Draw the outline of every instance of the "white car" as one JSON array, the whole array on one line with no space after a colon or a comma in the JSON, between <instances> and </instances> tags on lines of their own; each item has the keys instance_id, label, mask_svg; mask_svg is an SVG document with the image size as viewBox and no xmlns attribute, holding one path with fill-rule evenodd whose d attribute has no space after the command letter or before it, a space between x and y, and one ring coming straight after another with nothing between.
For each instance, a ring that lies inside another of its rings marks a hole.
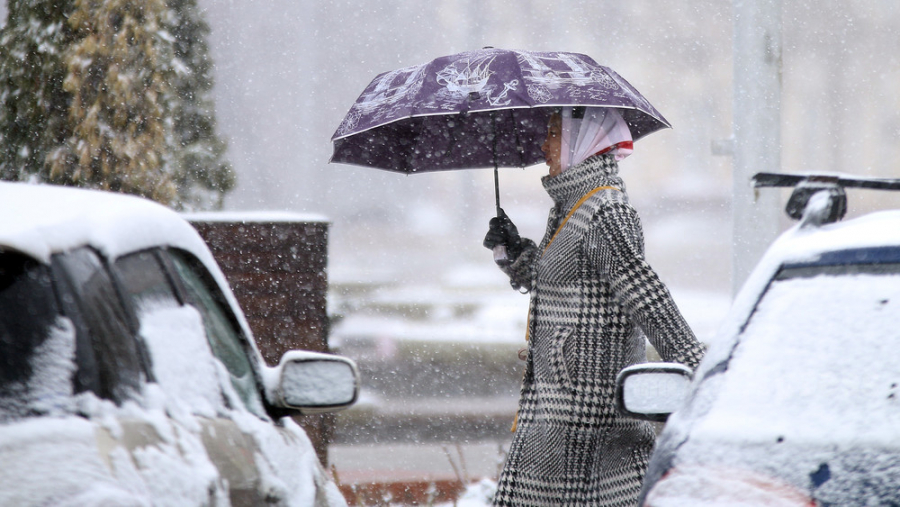
<instances>
[{"instance_id":1,"label":"white car","mask_svg":"<svg viewBox=\"0 0 900 507\"><path fill-rule=\"evenodd\" d=\"M264 365L244 316L208 248L191 226L173 211L144 199L104 192L17 183L0 183L0 360L0 506L55 505L177 506L236 505L333 506L346 504L336 486L324 472L305 433L288 415L341 409L355 402L360 384L356 366L349 358L303 351L288 352L274 369Z\"/></svg>"},{"instance_id":2,"label":"white car","mask_svg":"<svg viewBox=\"0 0 900 507\"><path fill-rule=\"evenodd\" d=\"M800 182L787 210L802 221L772 244L738 295L726 321L694 375L675 365L635 365L619 375L619 392L624 410L649 418L662 419L674 409L651 458L640 505L651 507L756 506L812 507L817 506L900 506L900 211L883 211L836 224L847 205L842 190L830 184ZM687 386L685 405L672 401Z\"/></svg>"}]
</instances>

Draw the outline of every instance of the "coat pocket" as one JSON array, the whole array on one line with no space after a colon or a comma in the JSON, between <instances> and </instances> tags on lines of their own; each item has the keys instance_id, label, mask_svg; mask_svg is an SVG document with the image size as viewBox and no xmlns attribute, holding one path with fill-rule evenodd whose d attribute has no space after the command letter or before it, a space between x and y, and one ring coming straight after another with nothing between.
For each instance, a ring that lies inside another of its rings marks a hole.
<instances>
[{"instance_id":1,"label":"coat pocket","mask_svg":"<svg viewBox=\"0 0 900 507\"><path fill-rule=\"evenodd\" d=\"M565 352L565 344L574 331L574 327L558 327L552 335L549 350L549 365L555 381L560 387L570 391L574 389L568 370L566 363Z\"/></svg>"}]
</instances>

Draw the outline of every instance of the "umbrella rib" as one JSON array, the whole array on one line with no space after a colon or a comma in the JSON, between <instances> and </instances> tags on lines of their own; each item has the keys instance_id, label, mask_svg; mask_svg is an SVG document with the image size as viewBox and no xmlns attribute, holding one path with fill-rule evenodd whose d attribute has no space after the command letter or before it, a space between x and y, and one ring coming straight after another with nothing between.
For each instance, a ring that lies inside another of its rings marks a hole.
<instances>
[{"instance_id":1,"label":"umbrella rib","mask_svg":"<svg viewBox=\"0 0 900 507\"><path fill-rule=\"evenodd\" d=\"M456 144L457 138L458 127L456 125L462 125L462 114L460 114L455 125L450 130L448 141L448 147L444 154L445 158L446 157L450 156L453 152Z\"/></svg>"},{"instance_id":2,"label":"umbrella rib","mask_svg":"<svg viewBox=\"0 0 900 507\"><path fill-rule=\"evenodd\" d=\"M522 144L520 135L519 126L513 109L510 109L510 118L513 123L513 127L515 136L516 148L519 155L519 163L520 167L526 167L525 158L525 150ZM513 68L517 69L519 82L523 91L522 95L523 101L527 103L531 109L536 106L528 93L528 89L526 79L521 66L517 65ZM518 61L519 55L519 51L512 51Z\"/></svg>"},{"instance_id":3,"label":"umbrella rib","mask_svg":"<svg viewBox=\"0 0 900 507\"><path fill-rule=\"evenodd\" d=\"M515 137L516 147L519 157L519 161L520 167L525 167L525 151L521 141L519 126L514 114L513 110L509 110L510 118L513 123L513 128Z\"/></svg>"}]
</instances>

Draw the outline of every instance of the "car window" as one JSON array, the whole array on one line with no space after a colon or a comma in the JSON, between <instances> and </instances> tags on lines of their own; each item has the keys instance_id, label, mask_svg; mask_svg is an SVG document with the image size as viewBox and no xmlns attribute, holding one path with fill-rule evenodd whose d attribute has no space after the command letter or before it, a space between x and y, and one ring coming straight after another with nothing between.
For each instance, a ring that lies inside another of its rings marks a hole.
<instances>
[{"instance_id":1,"label":"car window","mask_svg":"<svg viewBox=\"0 0 900 507\"><path fill-rule=\"evenodd\" d=\"M36 413L49 413L72 393L72 375L74 368L74 341L71 324L60 315L53 290L49 268L22 254L0 251L0 421Z\"/></svg>"},{"instance_id":2,"label":"car window","mask_svg":"<svg viewBox=\"0 0 900 507\"><path fill-rule=\"evenodd\" d=\"M771 436L775 438L828 439L840 434L868 438L873 435L896 435L896 423L900 418L900 346L900 264L809 266L784 271L771 283L746 324L724 374L714 376L704 383L719 384L719 391L704 425L737 424L731 429L739 434Z\"/></svg>"},{"instance_id":3,"label":"car window","mask_svg":"<svg viewBox=\"0 0 900 507\"><path fill-rule=\"evenodd\" d=\"M81 248L70 253L54 255L53 260L57 278L61 284L63 312L73 320L78 336L76 357L79 367L79 376L76 387L93 391L99 396L120 403L138 391L142 376L146 374L142 351L135 339L125 310L108 272L96 253L88 248Z\"/></svg>"},{"instance_id":4,"label":"car window","mask_svg":"<svg viewBox=\"0 0 900 507\"><path fill-rule=\"evenodd\" d=\"M171 256L177 273L185 288L187 300L201 312L210 346L214 354L226 367L230 375L233 387L247 408L258 415L264 416L263 406L259 391L245 347L243 334L238 327L234 316L229 309L225 299L210 276L201 263L186 253L176 250L170 250Z\"/></svg>"},{"instance_id":5,"label":"car window","mask_svg":"<svg viewBox=\"0 0 900 507\"><path fill-rule=\"evenodd\" d=\"M132 305L138 325L138 333L149 352L153 365L154 380L162 388L171 404L170 409L181 410L213 418L223 406L223 394L218 381L218 376L200 312L192 306L182 305L158 254L158 250L148 250L121 257L114 262L114 272Z\"/></svg>"},{"instance_id":6,"label":"car window","mask_svg":"<svg viewBox=\"0 0 900 507\"><path fill-rule=\"evenodd\" d=\"M162 301L178 302L175 292L157 255L151 249L129 255L116 260L115 264L116 274L137 309L149 302Z\"/></svg>"},{"instance_id":7,"label":"car window","mask_svg":"<svg viewBox=\"0 0 900 507\"><path fill-rule=\"evenodd\" d=\"M0 251L0 390L12 383L26 381L32 373L27 358L46 338L50 327L56 318L57 312L48 270L36 262L21 254Z\"/></svg>"}]
</instances>

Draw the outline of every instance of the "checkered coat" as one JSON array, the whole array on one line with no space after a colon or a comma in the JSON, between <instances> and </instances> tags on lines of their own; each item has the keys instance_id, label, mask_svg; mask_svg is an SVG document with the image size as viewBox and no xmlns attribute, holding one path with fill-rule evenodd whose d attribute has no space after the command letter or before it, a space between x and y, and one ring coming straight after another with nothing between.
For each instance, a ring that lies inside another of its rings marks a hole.
<instances>
[{"instance_id":1,"label":"checkered coat","mask_svg":"<svg viewBox=\"0 0 900 507\"><path fill-rule=\"evenodd\" d=\"M557 205L550 212L546 235L538 246L528 239L525 249L506 270L514 288L526 289L531 293L526 368L520 398L516 433L494 497L494 506L635 506L655 436L650 424L620 416L614 407L614 384L617 373L626 366L646 360L644 333L664 359L696 367L704 351L678 310L667 289L644 259L642 230L636 211L629 205L614 157L603 155L593 157L555 177L544 177L544 186ZM583 202L552 241L560 223L581 198L598 187L616 187L597 191Z\"/></svg>"}]
</instances>

